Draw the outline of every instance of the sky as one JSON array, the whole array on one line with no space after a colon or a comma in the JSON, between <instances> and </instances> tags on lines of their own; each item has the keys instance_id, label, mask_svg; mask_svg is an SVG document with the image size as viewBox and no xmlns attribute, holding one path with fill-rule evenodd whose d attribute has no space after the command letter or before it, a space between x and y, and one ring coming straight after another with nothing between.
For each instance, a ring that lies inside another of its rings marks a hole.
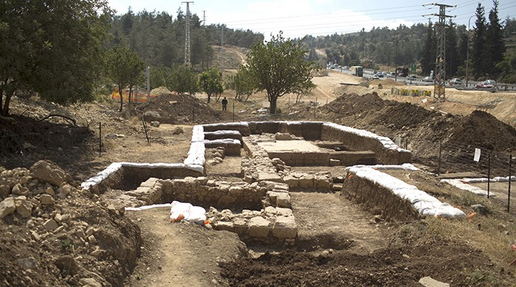
<instances>
[{"instance_id":1,"label":"sky","mask_svg":"<svg viewBox=\"0 0 516 287\"><path fill-rule=\"evenodd\" d=\"M127 12L129 8L135 13L145 10L149 12L166 12L175 17L179 9L186 12L186 5L183 1L194 1L189 4L191 13L198 15L201 20L205 19L206 25L215 24L225 24L228 28L249 30L263 34L267 40L272 35L277 35L280 29L287 38L299 38L306 35L319 36L350 33L359 31L363 28L368 31L375 27L388 27L392 29L397 27L401 24L408 26L418 23L428 23L429 19L434 23L439 19L431 14L439 14L439 7L432 5L423 6L432 3L457 5L446 9L446 15L456 16L453 21L474 28L476 6L480 3L484 6L486 19L493 5L493 0L452 0L436 2L427 1L391 0L370 0L364 1L342 0L195 0L108 0L110 6L116 10L119 15ZM499 0L499 17L503 22L507 17L516 18L516 0Z\"/></svg>"}]
</instances>

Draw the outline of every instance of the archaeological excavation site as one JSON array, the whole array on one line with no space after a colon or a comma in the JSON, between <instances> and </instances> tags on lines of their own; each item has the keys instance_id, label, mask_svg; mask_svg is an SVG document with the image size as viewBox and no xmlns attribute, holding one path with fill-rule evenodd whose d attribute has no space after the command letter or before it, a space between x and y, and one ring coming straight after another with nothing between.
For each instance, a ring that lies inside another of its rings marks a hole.
<instances>
[{"instance_id":1,"label":"archaeological excavation site","mask_svg":"<svg viewBox=\"0 0 516 287\"><path fill-rule=\"evenodd\" d=\"M0 282L6 286L392 286L511 286L515 256L510 243L516 231L512 211L506 211L505 169L495 165L490 176L501 180L491 183L490 197L486 198L487 185L483 182L486 146L503 151L515 145L512 129L487 113L476 111L465 117L451 116L405 103L388 102L374 94L345 95L316 110L321 119L307 120L314 115L313 108L300 105L287 116L262 120L263 115L255 114L233 120L234 115L217 113L200 100L190 96L164 95L139 108L168 115L165 119L149 113L146 123L121 118L108 107L93 104L82 108L81 121L102 119L102 135L83 125L36 122L53 137L29 138L32 148L8 157L0 169L0 213L2 217L0 245ZM19 114L28 109L46 115L31 102L21 102ZM480 162L473 161L473 152L478 143L483 143ZM29 121L18 130L30 130L36 123ZM191 110L203 111L194 117L200 122L192 122ZM490 161L497 162L499 153L492 152ZM463 145L451 144L452 140L460 140ZM485 144L475 134L484 135ZM447 133L434 132L437 127Z\"/></svg>"}]
</instances>

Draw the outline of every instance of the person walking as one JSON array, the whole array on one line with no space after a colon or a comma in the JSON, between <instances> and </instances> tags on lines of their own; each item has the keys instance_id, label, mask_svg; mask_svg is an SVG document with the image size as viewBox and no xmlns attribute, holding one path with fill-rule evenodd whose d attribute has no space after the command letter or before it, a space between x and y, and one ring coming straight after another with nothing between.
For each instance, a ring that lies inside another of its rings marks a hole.
<instances>
[{"instance_id":1,"label":"person walking","mask_svg":"<svg viewBox=\"0 0 516 287\"><path fill-rule=\"evenodd\" d=\"M221 103L222 103L222 110L225 111L227 110L227 107L228 101L226 97L224 97Z\"/></svg>"}]
</instances>

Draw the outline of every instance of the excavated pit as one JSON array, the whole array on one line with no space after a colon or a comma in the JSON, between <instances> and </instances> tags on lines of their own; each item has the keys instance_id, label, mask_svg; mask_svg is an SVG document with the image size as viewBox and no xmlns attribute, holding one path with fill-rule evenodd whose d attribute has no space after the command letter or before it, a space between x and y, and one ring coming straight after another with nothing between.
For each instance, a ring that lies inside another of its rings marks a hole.
<instances>
[{"instance_id":1,"label":"excavated pit","mask_svg":"<svg viewBox=\"0 0 516 287\"><path fill-rule=\"evenodd\" d=\"M297 225L289 191L334 193L341 190L344 174L332 174L332 167L362 164L399 164L410 162L410 152L398 148L388 139L366 132L329 123L311 122L245 122L238 123L214 124L194 127L191 149L185 162L181 164L144 164L122 163L107 169L96 182L87 184L89 190L101 194L117 189L124 198L124 204L134 206L168 203L175 201L186 202L206 208L214 229L236 232L243 241L251 245L262 244L286 246L296 246L298 250L309 251L322 248L347 249L354 245L354 239L330 230L302 235L302 227ZM217 169L217 165L225 162L240 163L240 168L228 168L234 172L226 174ZM295 166L304 167L318 167L317 171L298 172L290 169ZM382 200L373 203L382 208ZM228 180L237 175L241 177Z\"/></svg>"}]
</instances>

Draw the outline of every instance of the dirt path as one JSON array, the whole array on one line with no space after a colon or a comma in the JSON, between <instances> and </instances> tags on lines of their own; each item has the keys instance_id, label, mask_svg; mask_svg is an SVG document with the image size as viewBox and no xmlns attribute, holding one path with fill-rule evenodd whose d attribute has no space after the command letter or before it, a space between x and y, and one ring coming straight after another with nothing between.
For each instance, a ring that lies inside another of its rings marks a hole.
<instances>
[{"instance_id":1,"label":"dirt path","mask_svg":"<svg viewBox=\"0 0 516 287\"><path fill-rule=\"evenodd\" d=\"M353 252L360 254L367 254L373 251L388 246L380 225L376 224L372 215L362 210L337 193L299 192L291 192L292 204L292 208L299 229L298 233L300 247L316 248L348 249Z\"/></svg>"},{"instance_id":2,"label":"dirt path","mask_svg":"<svg viewBox=\"0 0 516 287\"><path fill-rule=\"evenodd\" d=\"M220 277L220 270L218 263L234 260L244 253L244 244L240 242L236 234L224 231L216 231L190 223L170 223L169 218L170 207L161 207L142 211L127 211L126 215L140 226L144 243L141 259L132 276L126 282L125 286L176 286L180 287L199 286L224 286Z\"/></svg>"}]
</instances>

